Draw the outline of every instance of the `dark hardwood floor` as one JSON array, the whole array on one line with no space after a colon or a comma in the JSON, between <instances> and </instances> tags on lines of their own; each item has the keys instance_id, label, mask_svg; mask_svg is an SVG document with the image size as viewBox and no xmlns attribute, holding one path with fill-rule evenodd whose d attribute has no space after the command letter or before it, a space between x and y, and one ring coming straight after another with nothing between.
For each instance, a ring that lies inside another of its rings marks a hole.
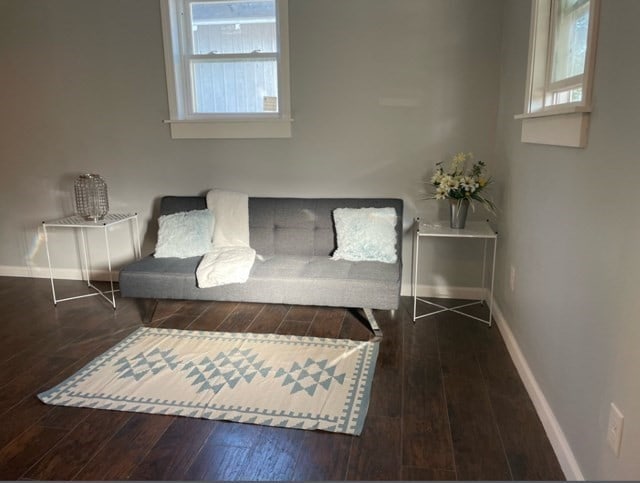
<instances>
[{"instance_id":1,"label":"dark hardwood floor","mask_svg":"<svg viewBox=\"0 0 640 483\"><path fill-rule=\"evenodd\" d=\"M148 414L49 406L38 401L36 394L55 385L142 325L138 305L132 300L119 298L116 312L98 296L52 305L48 279L0 278L0 478L47 480L204 480L380 480L551 480L564 478L539 419L511 361L498 330L450 312L412 322L408 312L412 301L405 297L398 311L374 311L384 333L375 374L369 411L362 436L356 436ZM343 309L238 303L180 302L160 301L152 326L197 330L246 331L358 339L369 339L370 333L352 312ZM83 289L83 282L58 281L56 287L61 297Z\"/></svg>"}]
</instances>

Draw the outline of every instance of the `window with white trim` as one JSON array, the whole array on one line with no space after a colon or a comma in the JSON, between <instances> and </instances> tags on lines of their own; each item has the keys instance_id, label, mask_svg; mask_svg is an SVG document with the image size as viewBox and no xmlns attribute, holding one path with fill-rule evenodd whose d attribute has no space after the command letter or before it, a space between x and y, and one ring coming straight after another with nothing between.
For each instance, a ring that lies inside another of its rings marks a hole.
<instances>
[{"instance_id":1,"label":"window with white trim","mask_svg":"<svg viewBox=\"0 0 640 483\"><path fill-rule=\"evenodd\" d=\"M288 50L287 0L161 0L167 82L169 99L171 131L174 138L232 138L291 137Z\"/></svg>"},{"instance_id":2,"label":"window with white trim","mask_svg":"<svg viewBox=\"0 0 640 483\"><path fill-rule=\"evenodd\" d=\"M529 55L529 63L524 113L515 117L523 120L522 141L528 142L578 147L585 147L587 139L589 115L592 109L591 100L599 7L599 0L533 0Z\"/></svg>"}]
</instances>

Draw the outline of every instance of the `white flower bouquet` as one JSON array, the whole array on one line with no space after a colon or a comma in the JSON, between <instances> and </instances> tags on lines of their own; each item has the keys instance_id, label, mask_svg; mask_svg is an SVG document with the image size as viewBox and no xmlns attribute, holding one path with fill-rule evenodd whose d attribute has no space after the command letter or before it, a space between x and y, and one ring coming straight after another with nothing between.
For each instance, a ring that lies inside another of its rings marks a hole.
<instances>
[{"instance_id":1,"label":"white flower bouquet","mask_svg":"<svg viewBox=\"0 0 640 483\"><path fill-rule=\"evenodd\" d=\"M470 168L466 169L466 164L473 159L472 153L458 153L452 159L450 168L446 171L443 162L436 163L435 172L429 181L433 191L427 199L445 200L443 199L456 200L459 204L465 200L469 202L474 201L478 202L490 212L495 213L495 204L485 196L484 192L492 182L492 178L486 175L486 166L484 162L479 160L474 162Z\"/></svg>"}]
</instances>

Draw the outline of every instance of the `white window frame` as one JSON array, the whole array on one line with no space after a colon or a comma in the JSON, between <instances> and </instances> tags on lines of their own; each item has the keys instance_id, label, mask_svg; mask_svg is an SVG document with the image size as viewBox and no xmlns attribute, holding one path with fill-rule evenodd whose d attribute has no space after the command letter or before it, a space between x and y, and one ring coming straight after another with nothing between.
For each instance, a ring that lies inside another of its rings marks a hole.
<instances>
[{"instance_id":1,"label":"white window frame","mask_svg":"<svg viewBox=\"0 0 640 483\"><path fill-rule=\"evenodd\" d=\"M522 119L522 142L574 147L585 147L587 143L590 114L592 110L592 93L599 18L600 0L590 0L589 23L584 73L555 83L550 82L553 59L554 25L553 16L557 14L555 6L556 0L533 0L532 6L528 66L524 113L516 115L515 119ZM558 104L552 104L550 100L554 92L561 88L579 87L582 86L582 99L578 102Z\"/></svg>"},{"instance_id":2,"label":"white window frame","mask_svg":"<svg viewBox=\"0 0 640 483\"><path fill-rule=\"evenodd\" d=\"M189 13L189 4L197 0L160 0L164 49L170 119L163 121L170 124L172 139L231 138L291 138L291 126L288 23L288 0L276 0L278 47L277 54L267 53L197 55L200 59L225 57L232 58L276 58L278 65L278 112L270 113L250 113L212 114L194 113L192 107L191 88L187 85L192 77L188 74L190 62L190 36L185 32L186 26L190 26Z\"/></svg>"}]
</instances>

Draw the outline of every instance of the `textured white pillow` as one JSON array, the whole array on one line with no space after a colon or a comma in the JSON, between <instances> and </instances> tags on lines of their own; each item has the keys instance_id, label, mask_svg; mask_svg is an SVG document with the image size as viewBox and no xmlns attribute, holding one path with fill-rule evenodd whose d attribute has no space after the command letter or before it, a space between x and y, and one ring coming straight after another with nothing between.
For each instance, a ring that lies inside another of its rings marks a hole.
<instances>
[{"instance_id":1,"label":"textured white pillow","mask_svg":"<svg viewBox=\"0 0 640 483\"><path fill-rule=\"evenodd\" d=\"M394 208L338 208L333 211L337 240L337 248L332 256L332 260L365 261L377 261L394 264L397 260L396 243L396 231L397 215Z\"/></svg>"},{"instance_id":2,"label":"textured white pillow","mask_svg":"<svg viewBox=\"0 0 640 483\"><path fill-rule=\"evenodd\" d=\"M209 209L177 213L161 216L157 219L159 224L158 237L154 257L159 258L185 258L201 256L210 251L212 247L212 237L214 222L214 215Z\"/></svg>"}]
</instances>

